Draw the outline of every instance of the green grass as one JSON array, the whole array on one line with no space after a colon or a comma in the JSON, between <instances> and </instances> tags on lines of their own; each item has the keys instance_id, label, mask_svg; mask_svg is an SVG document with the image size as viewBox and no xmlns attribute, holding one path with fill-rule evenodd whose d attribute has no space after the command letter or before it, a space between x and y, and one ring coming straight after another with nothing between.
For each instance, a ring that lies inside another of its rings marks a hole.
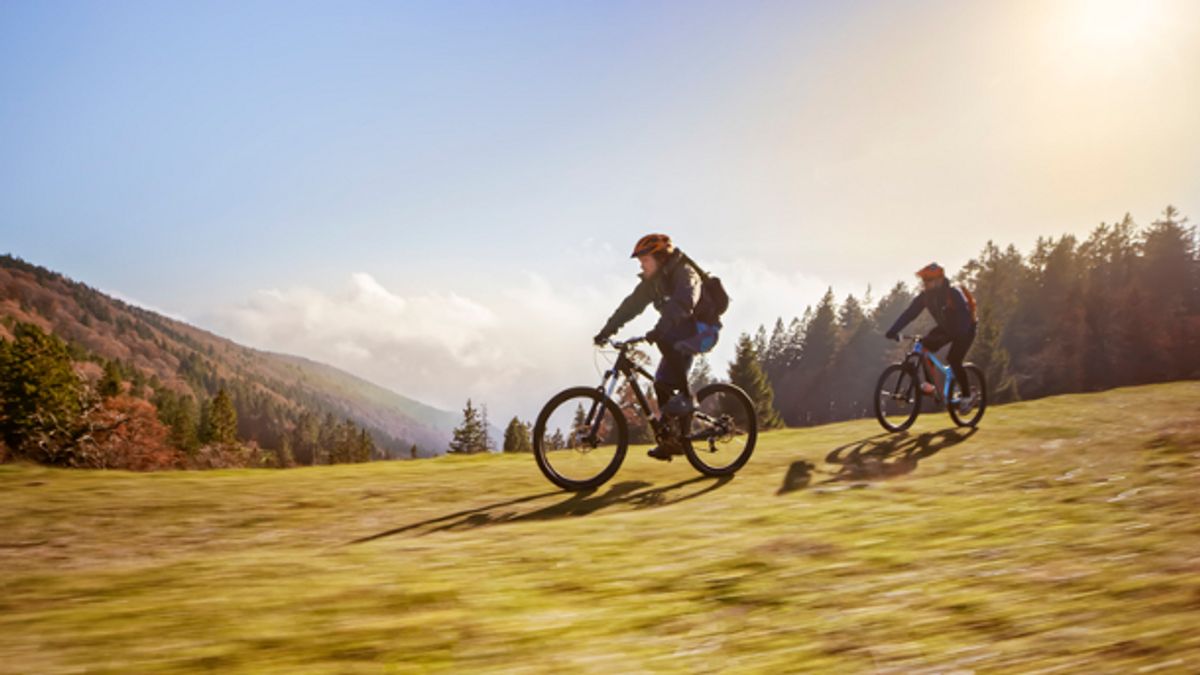
<instances>
[{"instance_id":1,"label":"green grass","mask_svg":"<svg viewBox=\"0 0 1200 675\"><path fill-rule=\"evenodd\" d=\"M686 461L658 464L636 449L613 482L588 496L557 492L539 475L530 456L461 458L282 471L250 470L140 474L0 466L0 671L13 673L223 671L304 673L492 670L509 672L780 671L1193 672L1200 666L1200 383L1188 382L1042 400L991 409L976 433L951 429L946 415L925 415L907 436L883 436L872 420L766 434L750 464L730 482L698 478Z\"/></svg>"}]
</instances>

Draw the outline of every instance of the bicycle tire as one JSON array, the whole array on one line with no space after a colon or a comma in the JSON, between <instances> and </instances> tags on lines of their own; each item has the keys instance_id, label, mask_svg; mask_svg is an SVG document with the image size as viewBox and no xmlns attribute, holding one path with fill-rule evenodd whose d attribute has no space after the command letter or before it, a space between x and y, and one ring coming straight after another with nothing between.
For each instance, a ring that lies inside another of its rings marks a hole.
<instances>
[{"instance_id":1,"label":"bicycle tire","mask_svg":"<svg viewBox=\"0 0 1200 675\"><path fill-rule=\"evenodd\" d=\"M899 363L888 366L878 379L874 392L874 407L877 420L885 430L893 433L906 430L914 424L920 413L922 402L922 394L916 373L910 364L904 363ZM906 418L902 418L899 424L890 421L883 407L883 401L887 398L891 397L905 388L909 389L905 395L909 402L910 410ZM892 389L888 389L888 381L893 375L896 379Z\"/></svg>"},{"instance_id":2,"label":"bicycle tire","mask_svg":"<svg viewBox=\"0 0 1200 675\"><path fill-rule=\"evenodd\" d=\"M716 466L706 461L706 452L695 448L693 443L684 443L684 449L689 463L698 471L707 476L727 476L735 473L746 464L755 449L758 429L757 414L753 402L745 391L735 385L727 383L713 383L702 388L696 395L698 409L702 409L705 400L716 394L728 394L731 401L741 407L742 423L749 428L744 430L746 438L744 446L739 453L730 463L720 466Z\"/></svg>"},{"instance_id":3,"label":"bicycle tire","mask_svg":"<svg viewBox=\"0 0 1200 675\"><path fill-rule=\"evenodd\" d=\"M533 432L533 450L538 467L549 481L562 489L570 491L580 491L594 489L611 479L619 469L627 453L629 436L628 426L619 406L611 399L593 388L585 387L573 387L565 390L555 395L545 404L536 421ZM548 458L547 453L551 451L545 443L547 422L560 405L568 401L584 398L597 402L611 414L616 428L616 448L611 461L595 475L587 478L574 478L562 475Z\"/></svg>"}]
</instances>

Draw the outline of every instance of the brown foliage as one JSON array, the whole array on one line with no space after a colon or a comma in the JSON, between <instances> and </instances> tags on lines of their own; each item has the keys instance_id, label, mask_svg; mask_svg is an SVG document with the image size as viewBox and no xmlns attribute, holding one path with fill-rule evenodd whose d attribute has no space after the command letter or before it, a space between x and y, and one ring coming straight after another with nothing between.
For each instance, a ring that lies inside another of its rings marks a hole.
<instances>
[{"instance_id":1,"label":"brown foliage","mask_svg":"<svg viewBox=\"0 0 1200 675\"><path fill-rule=\"evenodd\" d=\"M123 469L141 471L181 468L187 458L167 443L168 430L158 419L156 408L148 402L125 395L121 395L103 401L86 414L84 420L86 431L80 439L76 460L77 465L92 468Z\"/></svg>"}]
</instances>

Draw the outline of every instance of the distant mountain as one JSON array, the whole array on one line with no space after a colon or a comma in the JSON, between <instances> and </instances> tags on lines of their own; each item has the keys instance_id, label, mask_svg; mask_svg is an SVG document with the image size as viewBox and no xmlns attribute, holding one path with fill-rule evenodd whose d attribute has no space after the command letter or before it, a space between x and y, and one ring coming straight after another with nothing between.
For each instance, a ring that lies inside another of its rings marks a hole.
<instances>
[{"instance_id":1,"label":"distant mountain","mask_svg":"<svg viewBox=\"0 0 1200 675\"><path fill-rule=\"evenodd\" d=\"M412 444L418 446L420 457L443 453L460 414L441 410L403 396L338 369L300 357L252 349L193 326L122 301L46 269L8 255L0 256L0 335L10 338L8 326L15 320L37 324L73 345L82 357L114 360L144 377L150 385L203 399L222 387L234 390L242 435L266 447L277 446L302 412L349 419L367 430L386 453L394 457L409 457Z\"/></svg>"}]
</instances>

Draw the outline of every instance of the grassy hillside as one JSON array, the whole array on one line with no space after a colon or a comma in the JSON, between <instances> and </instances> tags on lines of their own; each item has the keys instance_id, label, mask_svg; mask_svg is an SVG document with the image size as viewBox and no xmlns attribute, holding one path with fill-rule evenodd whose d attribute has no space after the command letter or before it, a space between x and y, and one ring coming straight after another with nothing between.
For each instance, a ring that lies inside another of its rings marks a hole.
<instances>
[{"instance_id":1,"label":"grassy hillside","mask_svg":"<svg viewBox=\"0 0 1200 675\"><path fill-rule=\"evenodd\" d=\"M978 432L949 429L945 415L926 415L907 436L883 436L872 421L770 433L744 472L728 482L697 478L686 462L654 463L637 450L611 484L591 494L571 495L551 490L528 456L445 458L429 462L334 466L283 472L245 470L141 475L0 466L0 651L2 672L237 670L252 672L391 672L492 669L504 672L785 670L943 672L1196 672L1200 665L1200 383L1187 382L1047 399L992 409Z\"/></svg>"},{"instance_id":2,"label":"grassy hillside","mask_svg":"<svg viewBox=\"0 0 1200 675\"><path fill-rule=\"evenodd\" d=\"M10 337L6 319L33 323L90 353L106 359L119 360L181 392L202 390L219 382L242 383L279 407L294 412L304 408L351 419L370 430L380 445L407 458L410 443L419 444L423 455L444 452L459 416L458 412L443 411L405 397L337 369L302 358L251 349L188 324L123 302L45 268L5 255L0 257L0 338ZM273 449L279 442L268 433L262 438L249 438ZM194 393L211 396L215 391Z\"/></svg>"}]
</instances>

